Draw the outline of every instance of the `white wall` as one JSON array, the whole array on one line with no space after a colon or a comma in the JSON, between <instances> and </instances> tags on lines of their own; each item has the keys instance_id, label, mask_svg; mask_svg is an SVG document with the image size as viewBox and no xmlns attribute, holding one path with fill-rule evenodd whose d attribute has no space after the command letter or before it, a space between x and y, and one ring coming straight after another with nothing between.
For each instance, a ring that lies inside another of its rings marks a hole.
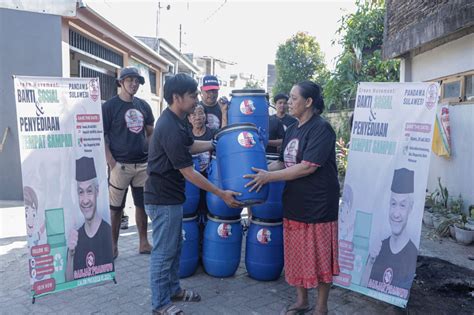
<instances>
[{"instance_id":1,"label":"white wall","mask_svg":"<svg viewBox=\"0 0 474 315\"><path fill-rule=\"evenodd\" d=\"M451 143L452 155L449 160L438 156L433 153L431 159L428 183L428 189L431 193L437 187L438 183L437 179L439 176L444 187L446 185L451 196L456 197L461 193L465 202L464 209L466 212L469 205L474 204L474 107L474 103L468 104L450 106L449 111L451 134Z\"/></svg>"},{"instance_id":2,"label":"white wall","mask_svg":"<svg viewBox=\"0 0 474 315\"><path fill-rule=\"evenodd\" d=\"M432 80L438 78L471 70L474 70L474 33L448 43L416 56L411 61L411 81L415 82Z\"/></svg>"},{"instance_id":3,"label":"white wall","mask_svg":"<svg viewBox=\"0 0 474 315\"><path fill-rule=\"evenodd\" d=\"M449 160L432 153L428 183L428 188L430 192L438 187L438 177L440 177L443 185L447 187L451 196L456 197L461 193L465 202L464 211L467 211L467 207L474 203L474 103L450 106L451 145L452 155ZM418 55L410 59L404 60L402 71L403 77L400 81L413 82L428 81L468 71L474 70L474 33L473 33Z\"/></svg>"}]
</instances>

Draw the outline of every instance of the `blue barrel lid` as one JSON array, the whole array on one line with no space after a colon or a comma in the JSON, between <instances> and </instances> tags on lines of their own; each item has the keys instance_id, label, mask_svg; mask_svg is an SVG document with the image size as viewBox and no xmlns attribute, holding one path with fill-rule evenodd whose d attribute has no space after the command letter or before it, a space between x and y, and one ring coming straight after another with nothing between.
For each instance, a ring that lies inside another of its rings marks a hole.
<instances>
[{"instance_id":1,"label":"blue barrel lid","mask_svg":"<svg viewBox=\"0 0 474 315\"><path fill-rule=\"evenodd\" d=\"M233 124L222 128L216 133L215 138L218 140L220 136L221 136L226 133L238 130L245 129L251 129L255 131L258 131L258 129L256 125L252 123L239 123L237 124Z\"/></svg>"},{"instance_id":2,"label":"blue barrel lid","mask_svg":"<svg viewBox=\"0 0 474 315\"><path fill-rule=\"evenodd\" d=\"M282 218L276 219L264 219L253 216L250 218L250 222L254 222L256 224L268 226L278 226L283 224Z\"/></svg>"},{"instance_id":3,"label":"blue barrel lid","mask_svg":"<svg viewBox=\"0 0 474 315\"><path fill-rule=\"evenodd\" d=\"M236 216L229 217L219 216L213 215L209 213L207 216L209 220L220 223L236 223L241 221L241 219L240 215Z\"/></svg>"},{"instance_id":4,"label":"blue barrel lid","mask_svg":"<svg viewBox=\"0 0 474 315\"><path fill-rule=\"evenodd\" d=\"M189 222L190 221L196 220L198 216L195 214L189 214L187 215L183 215L183 219L181 219L185 222Z\"/></svg>"}]
</instances>

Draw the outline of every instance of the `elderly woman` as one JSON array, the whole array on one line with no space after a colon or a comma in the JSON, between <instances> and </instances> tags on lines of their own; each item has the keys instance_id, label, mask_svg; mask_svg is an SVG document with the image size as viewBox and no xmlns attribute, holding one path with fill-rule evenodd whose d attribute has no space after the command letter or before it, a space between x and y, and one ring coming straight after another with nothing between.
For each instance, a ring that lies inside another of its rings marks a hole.
<instances>
[{"instance_id":1,"label":"elderly woman","mask_svg":"<svg viewBox=\"0 0 474 315\"><path fill-rule=\"evenodd\" d=\"M279 160L269 165L269 171L253 168L256 174L248 174L243 177L253 179L245 186L257 191L266 183L276 181L287 181L283 196L284 218L284 243L285 277L287 282L296 288L296 302L282 310L282 314L303 314L309 311L308 289L317 287L318 291L314 314L326 314L328 310L328 296L333 277L339 273L338 256L338 229L337 224L338 216L339 186L335 156L335 145L336 135L329 123L320 116L324 109L320 86L313 82L305 81L294 85L290 93L289 106L290 115L298 119L298 123L291 125L286 132Z\"/></svg>"}]
</instances>

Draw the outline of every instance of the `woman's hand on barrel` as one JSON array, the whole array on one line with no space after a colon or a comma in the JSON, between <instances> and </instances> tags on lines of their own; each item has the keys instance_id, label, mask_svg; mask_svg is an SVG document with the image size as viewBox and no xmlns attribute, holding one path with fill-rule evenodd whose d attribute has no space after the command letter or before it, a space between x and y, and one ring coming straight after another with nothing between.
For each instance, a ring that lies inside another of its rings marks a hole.
<instances>
[{"instance_id":1,"label":"woman's hand on barrel","mask_svg":"<svg viewBox=\"0 0 474 315\"><path fill-rule=\"evenodd\" d=\"M259 192L263 185L264 185L270 181L269 174L270 176L269 172L262 169L257 169L259 168L252 167L252 170L257 173L253 174L247 174L242 177L246 178L253 179L245 185L246 188L251 186L251 187L248 192L252 192L254 190L257 192Z\"/></svg>"},{"instance_id":2,"label":"woman's hand on barrel","mask_svg":"<svg viewBox=\"0 0 474 315\"><path fill-rule=\"evenodd\" d=\"M223 190L220 195L221 198L229 207L234 208L241 208L245 205L243 203L237 200L236 200L234 196L239 196L242 194L241 193L228 190Z\"/></svg>"}]
</instances>

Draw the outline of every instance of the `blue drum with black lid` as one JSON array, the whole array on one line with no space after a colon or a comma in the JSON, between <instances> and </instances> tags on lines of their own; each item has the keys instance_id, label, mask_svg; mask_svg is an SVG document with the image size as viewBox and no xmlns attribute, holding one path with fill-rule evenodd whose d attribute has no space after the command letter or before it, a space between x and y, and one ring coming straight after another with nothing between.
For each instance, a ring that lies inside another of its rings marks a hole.
<instances>
[{"instance_id":1,"label":"blue drum with black lid","mask_svg":"<svg viewBox=\"0 0 474 315\"><path fill-rule=\"evenodd\" d=\"M182 246L180 258L179 273L180 278L188 277L194 274L198 266L199 258L199 227L198 229L197 215L191 216L184 216L182 224Z\"/></svg>"},{"instance_id":2,"label":"blue drum with black lid","mask_svg":"<svg viewBox=\"0 0 474 315\"><path fill-rule=\"evenodd\" d=\"M252 123L261 129L262 136L265 147L268 143L269 133L269 109L268 94L262 89L243 89L241 90L232 90L230 103L228 109L228 124L247 123Z\"/></svg>"},{"instance_id":3,"label":"blue drum with black lid","mask_svg":"<svg viewBox=\"0 0 474 315\"><path fill-rule=\"evenodd\" d=\"M254 217L253 216L247 232L245 264L248 273L251 278L262 281L268 281L277 280L280 276L284 265L283 242L283 228L281 220L265 220Z\"/></svg>"},{"instance_id":4,"label":"blue drum with black lid","mask_svg":"<svg viewBox=\"0 0 474 315\"><path fill-rule=\"evenodd\" d=\"M235 198L248 206L265 202L268 196L268 185L263 185L259 191L254 190L249 192L250 187L244 187L252 179L242 178L246 174L251 174L255 173L251 167L267 170L267 164L264 146L261 135L260 135L256 126L250 123L242 123L227 126L221 129L216 135L217 143L216 147L217 165L223 190L231 190L242 194Z\"/></svg>"},{"instance_id":5,"label":"blue drum with black lid","mask_svg":"<svg viewBox=\"0 0 474 315\"><path fill-rule=\"evenodd\" d=\"M242 208L232 208L227 205L221 198L210 192L206 192L206 200L209 212L214 216L225 217L235 217L240 215ZM213 184L218 187L222 189L222 186L219 174L216 157L213 154L208 170L208 180Z\"/></svg>"}]
</instances>

